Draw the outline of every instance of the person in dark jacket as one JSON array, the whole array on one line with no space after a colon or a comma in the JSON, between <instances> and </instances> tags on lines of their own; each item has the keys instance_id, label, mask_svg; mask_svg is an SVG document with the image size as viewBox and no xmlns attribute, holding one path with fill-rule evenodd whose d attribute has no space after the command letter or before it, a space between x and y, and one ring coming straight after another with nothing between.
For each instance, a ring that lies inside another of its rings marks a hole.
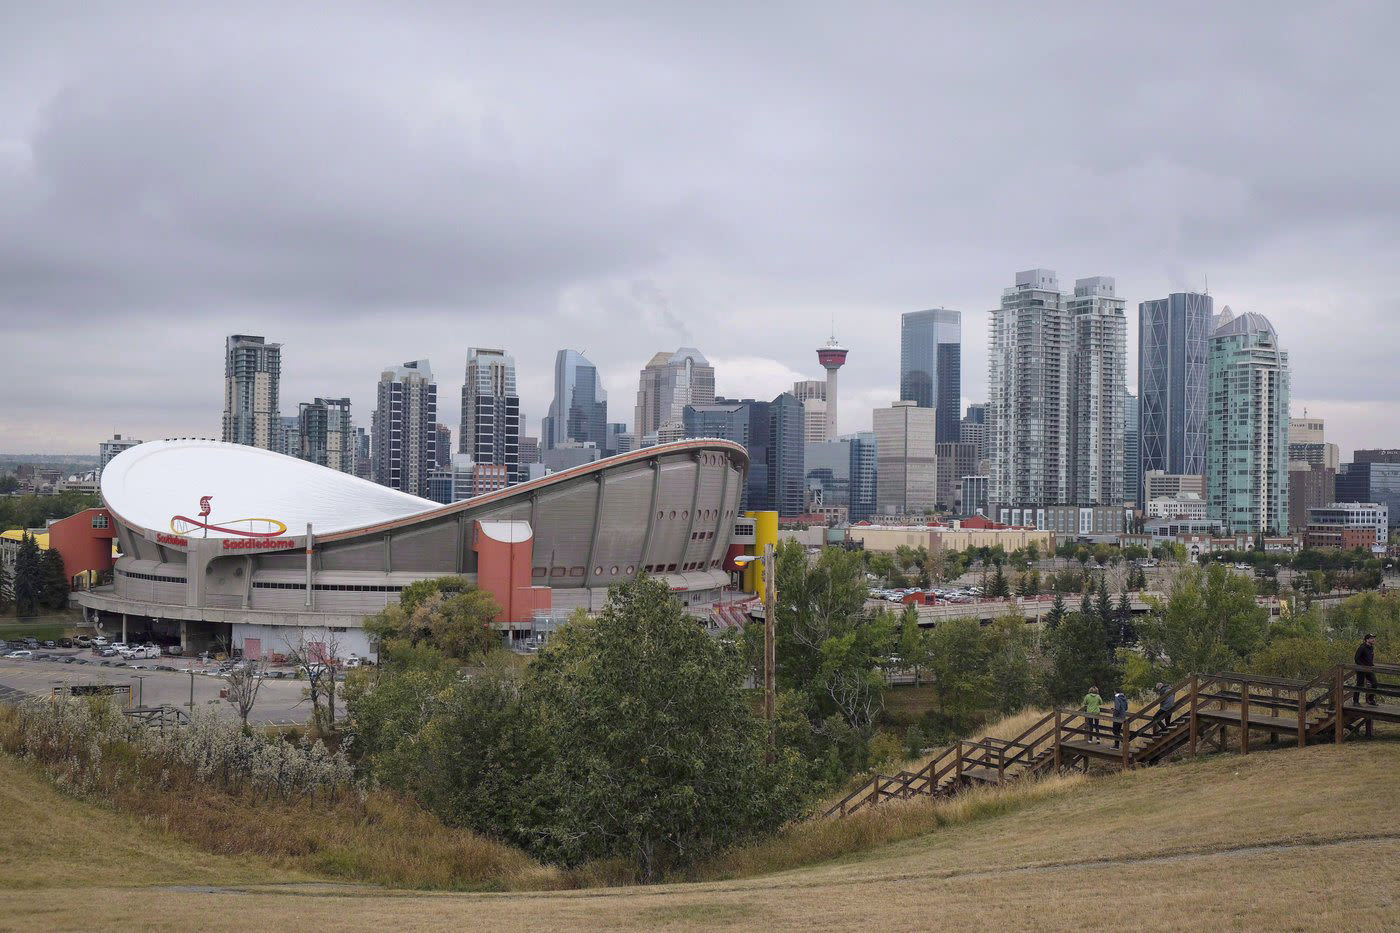
<instances>
[{"instance_id":1,"label":"person in dark jacket","mask_svg":"<svg viewBox=\"0 0 1400 933\"><path fill-rule=\"evenodd\" d=\"M1128 710L1128 700L1121 690L1115 693L1113 700L1113 719L1112 728L1114 739L1114 748L1119 749L1124 723L1127 718Z\"/></svg>"},{"instance_id":2,"label":"person in dark jacket","mask_svg":"<svg viewBox=\"0 0 1400 933\"><path fill-rule=\"evenodd\" d=\"M1154 719L1154 733L1159 734L1165 732L1169 725L1175 701L1174 693L1169 684L1159 682L1156 686L1156 691L1159 695L1160 701L1157 713Z\"/></svg>"},{"instance_id":3,"label":"person in dark jacket","mask_svg":"<svg viewBox=\"0 0 1400 933\"><path fill-rule=\"evenodd\" d=\"M1366 633L1354 656L1354 664L1360 667L1374 667L1374 654L1375 636L1370 633ZM1353 704L1360 704L1360 692L1363 687L1369 685L1371 691L1375 690L1378 684L1374 671L1364 671L1358 670L1356 674L1356 690L1353 694ZM1367 697L1368 705L1378 705L1375 693L1370 691Z\"/></svg>"}]
</instances>

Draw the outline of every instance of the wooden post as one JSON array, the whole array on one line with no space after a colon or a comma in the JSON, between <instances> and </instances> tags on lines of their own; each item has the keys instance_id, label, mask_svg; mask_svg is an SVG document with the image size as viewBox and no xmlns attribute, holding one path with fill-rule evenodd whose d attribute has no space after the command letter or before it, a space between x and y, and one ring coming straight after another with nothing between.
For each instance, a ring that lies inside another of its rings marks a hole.
<instances>
[{"instance_id":1,"label":"wooden post","mask_svg":"<svg viewBox=\"0 0 1400 933\"><path fill-rule=\"evenodd\" d=\"M1240 717L1240 727L1239 750L1241 755L1247 755L1249 750L1249 718L1250 696L1250 686L1248 682L1241 682Z\"/></svg>"},{"instance_id":2,"label":"wooden post","mask_svg":"<svg viewBox=\"0 0 1400 933\"><path fill-rule=\"evenodd\" d=\"M1271 717L1278 718L1278 700L1279 692L1277 686L1271 687L1271 700L1270 713ZM1271 745L1277 744L1278 738L1278 732L1270 732L1269 741Z\"/></svg>"},{"instance_id":3,"label":"wooden post","mask_svg":"<svg viewBox=\"0 0 1400 933\"><path fill-rule=\"evenodd\" d=\"M1121 770L1127 770L1130 766L1130 749L1132 737L1132 726L1131 713L1127 713L1121 725Z\"/></svg>"},{"instance_id":4,"label":"wooden post","mask_svg":"<svg viewBox=\"0 0 1400 933\"><path fill-rule=\"evenodd\" d=\"M1306 748L1307 731L1306 727L1307 687L1300 687L1297 691L1297 744L1299 748Z\"/></svg>"},{"instance_id":5,"label":"wooden post","mask_svg":"<svg viewBox=\"0 0 1400 933\"><path fill-rule=\"evenodd\" d=\"M957 746L957 755L955 769L955 779L957 783L961 783L963 768L963 744L960 740Z\"/></svg>"},{"instance_id":6,"label":"wooden post","mask_svg":"<svg viewBox=\"0 0 1400 933\"><path fill-rule=\"evenodd\" d=\"M1342 668L1338 666L1334 672L1333 696L1334 714L1334 744L1341 744L1343 740L1344 726L1343 714L1344 686L1344 676Z\"/></svg>"},{"instance_id":7,"label":"wooden post","mask_svg":"<svg viewBox=\"0 0 1400 933\"><path fill-rule=\"evenodd\" d=\"M1189 755L1194 759L1197 755L1198 731L1198 719L1197 715L1199 679L1198 675L1193 673L1190 684L1189 729Z\"/></svg>"},{"instance_id":8,"label":"wooden post","mask_svg":"<svg viewBox=\"0 0 1400 933\"><path fill-rule=\"evenodd\" d=\"M1061 711L1057 708L1054 714L1054 732L1053 743L1054 765L1055 771L1058 775L1062 767L1061 730Z\"/></svg>"},{"instance_id":9,"label":"wooden post","mask_svg":"<svg viewBox=\"0 0 1400 933\"><path fill-rule=\"evenodd\" d=\"M998 786L1005 784L1005 746L1003 745L998 748Z\"/></svg>"}]
</instances>

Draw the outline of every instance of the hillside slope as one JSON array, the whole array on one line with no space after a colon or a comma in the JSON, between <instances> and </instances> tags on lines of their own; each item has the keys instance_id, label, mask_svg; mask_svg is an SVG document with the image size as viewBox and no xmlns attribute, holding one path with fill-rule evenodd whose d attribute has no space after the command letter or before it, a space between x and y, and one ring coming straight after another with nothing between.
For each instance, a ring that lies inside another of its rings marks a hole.
<instances>
[{"instance_id":1,"label":"hillside slope","mask_svg":"<svg viewBox=\"0 0 1400 933\"><path fill-rule=\"evenodd\" d=\"M79 896L69 889L36 889L15 898L0 892L0 926L62 928L129 926L171 929L323 924L337 928L550 928L762 927L778 929L897 929L943 927L986 929L1182 928L1383 929L1400 914L1400 743L1379 741L1211 759L1112 776L1080 784L1008 813L948 828L833 862L737 881L545 894L422 894L363 888L237 885L209 893L123 889L110 874Z\"/></svg>"}]
</instances>

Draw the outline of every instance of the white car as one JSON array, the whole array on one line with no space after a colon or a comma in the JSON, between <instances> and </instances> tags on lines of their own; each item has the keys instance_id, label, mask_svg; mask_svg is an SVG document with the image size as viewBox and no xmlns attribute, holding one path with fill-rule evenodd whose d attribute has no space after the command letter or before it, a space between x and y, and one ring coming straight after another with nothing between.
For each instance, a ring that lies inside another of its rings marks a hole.
<instances>
[{"instance_id":1,"label":"white car","mask_svg":"<svg viewBox=\"0 0 1400 933\"><path fill-rule=\"evenodd\" d=\"M26 649L21 649L20 650L12 651L4 656L8 659L33 659L33 652Z\"/></svg>"},{"instance_id":2,"label":"white car","mask_svg":"<svg viewBox=\"0 0 1400 933\"><path fill-rule=\"evenodd\" d=\"M106 647L110 646L109 640L103 636L99 635L92 640L92 645L95 647Z\"/></svg>"},{"instance_id":3,"label":"white car","mask_svg":"<svg viewBox=\"0 0 1400 933\"><path fill-rule=\"evenodd\" d=\"M145 644L147 645L131 646L119 651L120 656L127 660L138 659L158 659L161 655L160 649L157 645Z\"/></svg>"}]
</instances>

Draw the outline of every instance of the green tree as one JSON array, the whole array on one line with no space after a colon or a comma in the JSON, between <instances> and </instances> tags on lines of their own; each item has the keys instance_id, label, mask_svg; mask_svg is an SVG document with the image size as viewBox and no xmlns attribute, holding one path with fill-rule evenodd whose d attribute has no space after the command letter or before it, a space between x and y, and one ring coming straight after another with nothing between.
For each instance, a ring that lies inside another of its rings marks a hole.
<instances>
[{"instance_id":1,"label":"green tree","mask_svg":"<svg viewBox=\"0 0 1400 933\"><path fill-rule=\"evenodd\" d=\"M988 659L987 663L986 686L990 705L1002 714L1009 714L1024 707L1030 702L1033 679L1030 653L1033 637L1023 617L1013 613L997 618L983 633Z\"/></svg>"},{"instance_id":2,"label":"green tree","mask_svg":"<svg viewBox=\"0 0 1400 933\"><path fill-rule=\"evenodd\" d=\"M525 717L536 722L555 750L541 778L551 790L551 812L536 829L559 860L572 865L590 858L625 857L632 861L642 882L656 881L666 869L680 866L755 835L770 832L795 813L801 803L788 778L793 768L786 755L774 766L764 765L764 730L740 688L747 665L735 641L706 635L661 582L644 578L612 588L603 611L596 619L577 618L556 632L527 673Z\"/></svg>"},{"instance_id":3,"label":"green tree","mask_svg":"<svg viewBox=\"0 0 1400 933\"><path fill-rule=\"evenodd\" d=\"M927 663L928 647L928 640L925 632L919 627L917 607L911 604L905 607L901 617L898 643L896 649L904 668L913 670L916 687L921 684L923 670Z\"/></svg>"},{"instance_id":4,"label":"green tree","mask_svg":"<svg viewBox=\"0 0 1400 933\"><path fill-rule=\"evenodd\" d=\"M21 542L16 554L13 589L16 614L21 617L35 615L40 605L44 591L40 551L34 539L26 533L22 535Z\"/></svg>"},{"instance_id":5,"label":"green tree","mask_svg":"<svg viewBox=\"0 0 1400 933\"><path fill-rule=\"evenodd\" d=\"M1121 645L1131 645L1136 643L1137 637L1133 624L1131 602L1126 585L1120 593L1116 614L1116 623L1119 628L1119 641Z\"/></svg>"},{"instance_id":6,"label":"green tree","mask_svg":"<svg viewBox=\"0 0 1400 933\"><path fill-rule=\"evenodd\" d=\"M988 588L986 595L993 598L1007 598L1010 594L1010 587L1001 564L997 563L995 566L995 572Z\"/></svg>"},{"instance_id":7,"label":"green tree","mask_svg":"<svg viewBox=\"0 0 1400 933\"><path fill-rule=\"evenodd\" d=\"M395 640L437 647L445 656L461 661L472 661L500 645L500 636L493 626L501 610L489 593L462 577L444 577L413 583L403 591L400 602L365 620L364 627L379 644Z\"/></svg>"},{"instance_id":8,"label":"green tree","mask_svg":"<svg viewBox=\"0 0 1400 933\"><path fill-rule=\"evenodd\" d=\"M1112 656L1121 644L1121 627L1113 609L1106 582L1101 579L1096 596L1094 612L1104 629L1108 653Z\"/></svg>"},{"instance_id":9,"label":"green tree","mask_svg":"<svg viewBox=\"0 0 1400 933\"><path fill-rule=\"evenodd\" d=\"M1057 593L1056 594L1049 613L1045 616L1045 621L1047 630L1052 631L1062 623L1066 616L1067 612L1063 598L1061 594Z\"/></svg>"},{"instance_id":10,"label":"green tree","mask_svg":"<svg viewBox=\"0 0 1400 933\"><path fill-rule=\"evenodd\" d=\"M1101 690L1110 691L1120 686L1121 674L1115 663L1111 662L1105 650L1106 639L1102 624L1092 611L1086 612L1069 613L1064 620L1046 639L1049 665L1046 674L1045 690L1052 702L1063 703L1077 702L1091 686L1099 686Z\"/></svg>"},{"instance_id":11,"label":"green tree","mask_svg":"<svg viewBox=\"0 0 1400 933\"><path fill-rule=\"evenodd\" d=\"M13 587L9 572L5 565L0 562L0 611L8 610L11 606L13 601Z\"/></svg>"},{"instance_id":12,"label":"green tree","mask_svg":"<svg viewBox=\"0 0 1400 933\"><path fill-rule=\"evenodd\" d=\"M39 572L41 591L39 601L44 608L57 610L67 607L69 594L69 582L61 555L56 549L50 549L41 552Z\"/></svg>"},{"instance_id":13,"label":"green tree","mask_svg":"<svg viewBox=\"0 0 1400 933\"><path fill-rule=\"evenodd\" d=\"M929 639L929 669L937 694L939 711L961 718L967 717L981 705L987 694L986 666L987 662L987 647L983 641L980 623L976 619L959 618L941 621L931 632Z\"/></svg>"},{"instance_id":14,"label":"green tree","mask_svg":"<svg viewBox=\"0 0 1400 933\"><path fill-rule=\"evenodd\" d=\"M1247 577L1229 572L1216 563L1207 568L1184 567L1178 574L1165 607L1143 620L1139 627L1139 636L1148 657L1163 665L1173 680L1192 674L1238 669L1242 661L1263 645L1268 624L1268 611L1256 605L1253 585Z\"/></svg>"}]
</instances>

